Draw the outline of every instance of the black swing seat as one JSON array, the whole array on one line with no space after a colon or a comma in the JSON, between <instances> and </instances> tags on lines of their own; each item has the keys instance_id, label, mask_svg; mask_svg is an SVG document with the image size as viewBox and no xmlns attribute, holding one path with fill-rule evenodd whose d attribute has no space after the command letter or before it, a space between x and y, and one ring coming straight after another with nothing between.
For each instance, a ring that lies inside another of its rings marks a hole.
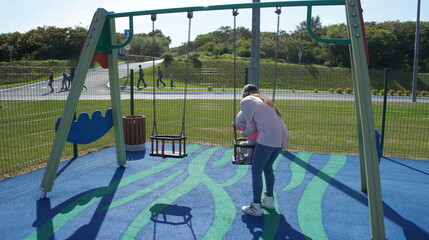
<instances>
[{"instance_id":1,"label":"black swing seat","mask_svg":"<svg viewBox=\"0 0 429 240\"><path fill-rule=\"evenodd\" d=\"M150 137L151 141L151 151L150 156L161 156L162 158L171 157L178 158L182 158L187 156L186 149L186 136L174 135L155 135Z\"/></svg>"},{"instance_id":2,"label":"black swing seat","mask_svg":"<svg viewBox=\"0 0 429 240\"><path fill-rule=\"evenodd\" d=\"M242 142L247 141L247 139L242 137L243 138L238 138L234 139L234 154L232 158L232 163L238 165L251 165L252 163L253 156L255 145L242 145ZM242 154L239 150L243 148L246 148L247 152L247 156L243 158Z\"/></svg>"}]
</instances>

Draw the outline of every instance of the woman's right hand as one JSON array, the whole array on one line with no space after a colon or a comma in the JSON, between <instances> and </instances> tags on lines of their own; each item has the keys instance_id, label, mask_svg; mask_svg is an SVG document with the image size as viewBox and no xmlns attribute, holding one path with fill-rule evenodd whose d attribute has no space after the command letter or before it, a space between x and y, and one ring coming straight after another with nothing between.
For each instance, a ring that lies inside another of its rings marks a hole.
<instances>
[{"instance_id":1,"label":"woman's right hand","mask_svg":"<svg viewBox=\"0 0 429 240\"><path fill-rule=\"evenodd\" d=\"M238 126L234 121L232 124L231 124L234 129L242 131L245 130L243 128Z\"/></svg>"}]
</instances>

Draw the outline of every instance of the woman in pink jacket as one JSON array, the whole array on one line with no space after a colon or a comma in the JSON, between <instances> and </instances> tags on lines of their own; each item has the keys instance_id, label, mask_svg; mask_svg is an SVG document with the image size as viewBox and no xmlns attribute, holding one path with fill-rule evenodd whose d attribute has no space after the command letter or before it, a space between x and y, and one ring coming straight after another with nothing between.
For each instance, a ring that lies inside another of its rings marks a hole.
<instances>
[{"instance_id":1,"label":"woman in pink jacket","mask_svg":"<svg viewBox=\"0 0 429 240\"><path fill-rule=\"evenodd\" d=\"M245 118L247 127L242 133L243 137L249 135L256 131L259 133L254 152L252 164L252 178L253 202L248 206L241 207L244 213L256 216L262 216L263 212L262 208L274 209L274 199L273 195L275 178L273 170L273 164L282 149L288 145L288 131L279 111L272 101L260 94L256 85L248 84L243 89L243 97L240 103L240 106ZM266 186L266 191L261 199L263 187L262 172L264 173Z\"/></svg>"}]
</instances>

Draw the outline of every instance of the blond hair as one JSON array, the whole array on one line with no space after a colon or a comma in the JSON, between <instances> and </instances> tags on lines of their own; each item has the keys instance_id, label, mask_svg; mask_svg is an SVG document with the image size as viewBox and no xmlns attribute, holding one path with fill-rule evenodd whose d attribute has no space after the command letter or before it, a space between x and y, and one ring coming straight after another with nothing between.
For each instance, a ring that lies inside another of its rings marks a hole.
<instances>
[{"instance_id":1,"label":"blond hair","mask_svg":"<svg viewBox=\"0 0 429 240\"><path fill-rule=\"evenodd\" d=\"M277 115L281 117L282 116L279 110L276 106L271 100L264 96L259 93L251 93L253 94L248 94L259 98L263 101L263 102L269 106L274 109L277 114Z\"/></svg>"}]
</instances>

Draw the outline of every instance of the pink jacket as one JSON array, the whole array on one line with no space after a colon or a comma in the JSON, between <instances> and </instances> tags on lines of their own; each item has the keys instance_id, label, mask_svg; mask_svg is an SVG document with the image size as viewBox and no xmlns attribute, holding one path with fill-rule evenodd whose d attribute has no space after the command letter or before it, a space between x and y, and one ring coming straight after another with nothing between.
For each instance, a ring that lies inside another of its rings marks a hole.
<instances>
[{"instance_id":1,"label":"pink jacket","mask_svg":"<svg viewBox=\"0 0 429 240\"><path fill-rule=\"evenodd\" d=\"M246 139L249 141L253 141L251 140L256 141L258 139L259 135L260 134L256 131L246 136Z\"/></svg>"},{"instance_id":2,"label":"pink jacket","mask_svg":"<svg viewBox=\"0 0 429 240\"><path fill-rule=\"evenodd\" d=\"M246 120L246 129L242 133L243 136L247 136L251 134L256 131L260 134L257 140L257 143L267 146L272 147L278 147L285 148L288 144L288 131L286 126L282 118L278 116L274 109L264 103L260 98L251 95L242 99L240 103L241 110L243 113Z\"/></svg>"}]
</instances>

